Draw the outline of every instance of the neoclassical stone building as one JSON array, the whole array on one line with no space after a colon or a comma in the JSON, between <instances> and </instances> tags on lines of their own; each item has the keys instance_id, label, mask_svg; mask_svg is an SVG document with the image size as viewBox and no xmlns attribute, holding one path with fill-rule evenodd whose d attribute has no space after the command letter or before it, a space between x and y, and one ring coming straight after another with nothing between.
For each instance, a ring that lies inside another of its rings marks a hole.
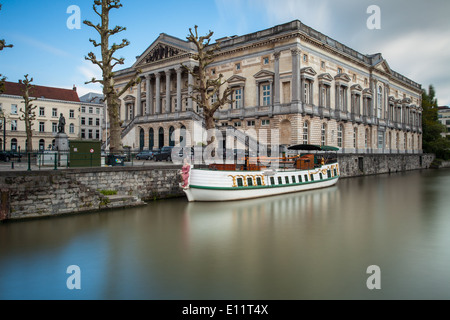
<instances>
[{"instance_id":1,"label":"neoclassical stone building","mask_svg":"<svg viewBox=\"0 0 450 320\"><path fill-rule=\"evenodd\" d=\"M217 123L220 128L233 128L243 131L259 132L278 129L280 144L312 143L336 146L346 153L422 153L421 85L392 70L381 54L364 55L295 20L272 28L241 36L233 36L220 39L220 50L208 71L211 78L222 74L233 89L233 102L221 108L216 114ZM123 144L138 150L178 144L180 128L190 133L188 143L195 144L201 141L201 136L195 133L201 120L195 103L189 98L193 79L180 65L196 66L194 46L186 41L162 33L137 59L132 67L116 72L115 78L118 89L127 82L137 69L141 70L142 82L122 96L120 113L123 120Z\"/></svg>"}]
</instances>

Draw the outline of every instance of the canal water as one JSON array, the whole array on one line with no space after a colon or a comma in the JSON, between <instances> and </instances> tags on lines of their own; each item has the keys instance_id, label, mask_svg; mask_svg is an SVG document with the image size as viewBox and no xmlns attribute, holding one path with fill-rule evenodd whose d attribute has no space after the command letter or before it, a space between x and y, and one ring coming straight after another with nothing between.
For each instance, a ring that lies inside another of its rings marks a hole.
<instances>
[{"instance_id":1,"label":"canal water","mask_svg":"<svg viewBox=\"0 0 450 320\"><path fill-rule=\"evenodd\" d=\"M208 299L294 300L307 299L450 299L450 169L440 169L356 178L342 179L332 188L260 199L225 203L189 203L183 198L151 202L144 207L36 220L0 223L0 299ZM67 282L80 284L80 289L68 289ZM79 270L73 271L68 266L77 266Z\"/></svg>"}]
</instances>

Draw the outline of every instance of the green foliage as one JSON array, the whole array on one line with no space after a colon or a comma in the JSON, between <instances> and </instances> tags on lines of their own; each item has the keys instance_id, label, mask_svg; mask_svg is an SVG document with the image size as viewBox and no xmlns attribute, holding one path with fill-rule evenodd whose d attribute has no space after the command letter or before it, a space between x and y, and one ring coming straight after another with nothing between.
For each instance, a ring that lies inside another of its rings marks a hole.
<instances>
[{"instance_id":1,"label":"green foliage","mask_svg":"<svg viewBox=\"0 0 450 320\"><path fill-rule=\"evenodd\" d=\"M424 90L422 94L422 106L423 110L422 115L423 144L423 150L427 153L434 153L437 158L446 160L450 159L450 141L440 134L446 132L446 127L438 121L438 103L435 95L435 91L433 85L429 85L428 93Z\"/></svg>"},{"instance_id":2,"label":"green foliage","mask_svg":"<svg viewBox=\"0 0 450 320\"><path fill-rule=\"evenodd\" d=\"M107 195L116 195L117 193L117 191L115 190L99 190L100 193L106 196Z\"/></svg>"}]
</instances>

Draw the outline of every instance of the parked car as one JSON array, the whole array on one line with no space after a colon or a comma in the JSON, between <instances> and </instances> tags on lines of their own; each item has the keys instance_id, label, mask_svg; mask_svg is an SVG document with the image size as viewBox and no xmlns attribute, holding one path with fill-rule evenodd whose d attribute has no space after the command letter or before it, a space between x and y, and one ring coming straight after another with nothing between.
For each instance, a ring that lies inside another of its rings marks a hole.
<instances>
[{"instance_id":1,"label":"parked car","mask_svg":"<svg viewBox=\"0 0 450 320\"><path fill-rule=\"evenodd\" d=\"M171 157L172 149L175 147L171 146L163 146L160 151L155 153L153 157L154 160L157 161L163 161L161 160L171 161Z\"/></svg>"},{"instance_id":2,"label":"parked car","mask_svg":"<svg viewBox=\"0 0 450 320\"><path fill-rule=\"evenodd\" d=\"M23 154L22 153L20 154L16 151L0 151L0 161L5 161L7 162L11 160L12 159L18 158L22 158Z\"/></svg>"},{"instance_id":3,"label":"parked car","mask_svg":"<svg viewBox=\"0 0 450 320\"><path fill-rule=\"evenodd\" d=\"M136 159L139 160L141 159L146 160L151 160L153 157L154 151L152 150L144 150L142 151L136 155Z\"/></svg>"}]
</instances>

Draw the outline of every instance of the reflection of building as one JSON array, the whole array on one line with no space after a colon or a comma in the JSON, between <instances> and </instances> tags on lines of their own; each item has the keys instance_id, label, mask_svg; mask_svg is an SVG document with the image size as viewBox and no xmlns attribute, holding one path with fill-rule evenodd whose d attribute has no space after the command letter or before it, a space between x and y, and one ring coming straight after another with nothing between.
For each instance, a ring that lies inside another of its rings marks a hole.
<instances>
[{"instance_id":1,"label":"reflection of building","mask_svg":"<svg viewBox=\"0 0 450 320\"><path fill-rule=\"evenodd\" d=\"M231 127L241 130L279 129L280 134L279 144L309 143L338 146L345 152L372 153L409 153L422 152L421 85L392 70L381 54L364 55L326 36L296 20L282 25L242 36L235 36L219 39L221 49L208 71L209 78L217 78L219 74L223 74L228 86L233 88L233 102L225 106L215 115L221 128ZM193 59L195 48L188 42L162 33L137 59L132 67L116 72L117 88L123 87L137 69L142 70L142 83L131 88L121 98L120 116L123 121L122 143L138 149L173 145L179 141L179 133L172 140L170 133L185 128L192 134L195 120L200 119L196 104L189 96L194 79L180 65L195 66L197 62ZM198 142L195 136L191 142Z\"/></svg>"},{"instance_id":2,"label":"reflection of building","mask_svg":"<svg viewBox=\"0 0 450 320\"><path fill-rule=\"evenodd\" d=\"M80 117L80 138L83 139L98 140L103 141L104 134L103 132L105 117L105 109L103 101L103 95L94 93L89 93L79 98L81 102Z\"/></svg>"},{"instance_id":3,"label":"reflection of building","mask_svg":"<svg viewBox=\"0 0 450 320\"><path fill-rule=\"evenodd\" d=\"M447 128L447 132L441 134L444 136L450 137L450 107L446 106L441 106L443 107L439 107L438 112L438 120Z\"/></svg>"},{"instance_id":4,"label":"reflection of building","mask_svg":"<svg viewBox=\"0 0 450 320\"><path fill-rule=\"evenodd\" d=\"M46 149L54 145L55 136L58 131L58 125L60 114L63 114L66 122L65 128L65 132L70 139L79 138L79 114L80 102L75 85L73 89L65 89L34 85L30 92L30 96L38 99L31 103L37 107L34 111L36 117L32 125L33 135L33 148L41 150ZM20 109L24 109L23 97L22 97L24 85L20 83L5 82L5 92L0 95L0 107L6 117L6 134L5 149L26 151L26 139L25 122L18 118L23 114ZM1 136L1 146L3 149L3 136Z\"/></svg>"}]
</instances>

